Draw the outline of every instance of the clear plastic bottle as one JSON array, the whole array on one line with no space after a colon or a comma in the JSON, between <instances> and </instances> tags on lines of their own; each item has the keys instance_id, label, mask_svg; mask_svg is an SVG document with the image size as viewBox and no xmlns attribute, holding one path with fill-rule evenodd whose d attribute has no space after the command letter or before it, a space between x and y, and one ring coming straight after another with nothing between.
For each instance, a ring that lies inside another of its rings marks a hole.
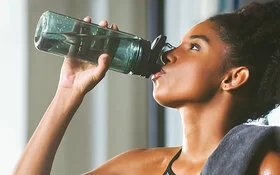
<instances>
[{"instance_id":1,"label":"clear plastic bottle","mask_svg":"<svg viewBox=\"0 0 280 175\"><path fill-rule=\"evenodd\" d=\"M152 74L160 70L161 65L159 59L164 46L165 45L166 37L162 36L157 37L153 43L152 43L137 36L127 33L106 28L92 23L87 23L81 20L77 19L50 11L45 11L39 19L34 38L34 42L37 49L57 55L64 56L70 56L74 58L78 58L89 61L96 64L98 57L103 53L107 53L110 55L111 59L110 69L118 72L136 74L147 78Z\"/></svg>"}]
</instances>

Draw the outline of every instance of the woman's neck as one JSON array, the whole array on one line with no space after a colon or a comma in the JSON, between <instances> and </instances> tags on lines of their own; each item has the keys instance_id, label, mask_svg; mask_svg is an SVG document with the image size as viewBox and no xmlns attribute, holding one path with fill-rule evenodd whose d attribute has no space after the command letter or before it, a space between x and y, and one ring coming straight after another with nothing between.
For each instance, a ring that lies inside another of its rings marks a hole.
<instances>
[{"instance_id":1,"label":"woman's neck","mask_svg":"<svg viewBox=\"0 0 280 175\"><path fill-rule=\"evenodd\" d=\"M206 160L216 148L221 140L224 136L234 125L229 119L235 116L236 111L233 111L233 104L226 98L214 100L209 103L205 104L194 104L188 105L179 109L181 115L183 127L183 134L182 157L192 161L199 161Z\"/></svg>"}]
</instances>

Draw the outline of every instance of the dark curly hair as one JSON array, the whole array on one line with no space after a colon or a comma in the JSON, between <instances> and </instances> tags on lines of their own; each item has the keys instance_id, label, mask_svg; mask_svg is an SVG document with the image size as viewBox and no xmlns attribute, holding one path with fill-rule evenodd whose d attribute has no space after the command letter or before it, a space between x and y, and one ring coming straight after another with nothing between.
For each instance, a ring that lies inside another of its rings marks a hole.
<instances>
[{"instance_id":1,"label":"dark curly hair","mask_svg":"<svg viewBox=\"0 0 280 175\"><path fill-rule=\"evenodd\" d=\"M251 109L250 114L250 118L254 119L265 116L278 105L279 101L278 92L279 88L280 66L280 1L273 1L266 3L252 3L231 13L221 14L212 17L208 19L213 22L218 26L219 30L218 34L221 39L230 46L230 50L225 59L225 65L223 70L227 70L232 67L239 66L245 66L249 69L250 75L249 80L247 85L250 89L248 95L252 102L248 107Z\"/></svg>"}]
</instances>

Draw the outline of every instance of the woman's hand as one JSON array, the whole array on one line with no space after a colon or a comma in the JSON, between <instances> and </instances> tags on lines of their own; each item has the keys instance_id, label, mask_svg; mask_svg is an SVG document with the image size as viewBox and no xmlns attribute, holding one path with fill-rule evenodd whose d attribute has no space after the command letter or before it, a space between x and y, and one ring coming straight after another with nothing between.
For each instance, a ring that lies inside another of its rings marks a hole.
<instances>
[{"instance_id":1,"label":"woman's hand","mask_svg":"<svg viewBox=\"0 0 280 175\"><path fill-rule=\"evenodd\" d=\"M100 80L102 80L106 73L109 67L110 63L110 59L108 54L101 54L98 60L98 64L92 64L88 62L75 58L67 57L64 60L61 71L59 84L58 88L63 90L68 89L75 90L73 91L80 95L84 95L98 84ZM98 24L103 27L108 27L108 22L106 21L102 21ZM90 22L92 22L91 21L90 17L86 17L83 21ZM118 30L118 27L114 24L110 27L113 29Z\"/></svg>"},{"instance_id":2,"label":"woman's hand","mask_svg":"<svg viewBox=\"0 0 280 175\"><path fill-rule=\"evenodd\" d=\"M97 65L86 62L83 61L78 59L67 57L64 60L61 70L60 78L59 83L59 88L65 89L69 89L73 90L79 94L84 95L98 84L98 83L105 75L109 67L110 62L109 55L107 54L103 54L99 57Z\"/></svg>"}]
</instances>

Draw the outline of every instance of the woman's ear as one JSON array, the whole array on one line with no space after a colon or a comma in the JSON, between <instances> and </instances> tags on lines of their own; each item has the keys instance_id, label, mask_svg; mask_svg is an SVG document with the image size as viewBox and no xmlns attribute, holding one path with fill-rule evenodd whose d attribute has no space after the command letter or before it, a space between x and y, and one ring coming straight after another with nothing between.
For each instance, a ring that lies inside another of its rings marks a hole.
<instances>
[{"instance_id":1,"label":"woman's ear","mask_svg":"<svg viewBox=\"0 0 280 175\"><path fill-rule=\"evenodd\" d=\"M230 69L226 74L221 84L221 88L225 91L233 90L238 88L245 84L249 79L249 71L247 67L237 67Z\"/></svg>"}]
</instances>

